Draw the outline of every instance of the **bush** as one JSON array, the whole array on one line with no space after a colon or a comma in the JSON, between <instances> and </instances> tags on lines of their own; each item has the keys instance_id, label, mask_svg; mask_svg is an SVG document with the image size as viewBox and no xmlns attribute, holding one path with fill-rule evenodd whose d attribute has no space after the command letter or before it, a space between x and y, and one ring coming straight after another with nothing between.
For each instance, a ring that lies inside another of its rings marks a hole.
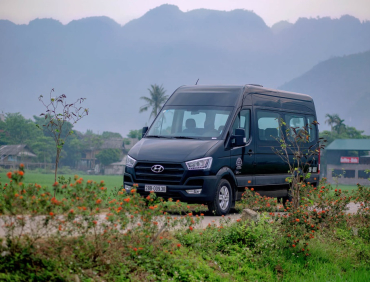
<instances>
[{"instance_id":1,"label":"bush","mask_svg":"<svg viewBox=\"0 0 370 282\"><path fill-rule=\"evenodd\" d=\"M230 217L222 217L219 224L213 223L202 229L198 225L203 216L201 212L207 208L202 205L192 206L176 201L165 201L153 193L143 198L133 189L128 193L121 189L107 189L104 182L87 181L75 175L73 179L60 178L53 185L55 196L50 193L48 188L35 184L24 185L25 168L21 165L18 170L8 173L9 182L0 184L0 211L2 223L0 227L4 237L0 249L0 279L7 281L71 281L77 276L84 281L172 281L264 281L331 280L330 272L344 280L354 279L367 281L370 261L369 228L369 188L361 186L352 195L335 189L323 182L319 188L305 184L298 210L292 211L289 202L283 207L273 199L261 197L251 189L247 189L242 203L255 205L254 208L264 211L257 222L237 220L233 222ZM345 215L346 204L353 199L362 205L357 214Z\"/></svg>"}]
</instances>

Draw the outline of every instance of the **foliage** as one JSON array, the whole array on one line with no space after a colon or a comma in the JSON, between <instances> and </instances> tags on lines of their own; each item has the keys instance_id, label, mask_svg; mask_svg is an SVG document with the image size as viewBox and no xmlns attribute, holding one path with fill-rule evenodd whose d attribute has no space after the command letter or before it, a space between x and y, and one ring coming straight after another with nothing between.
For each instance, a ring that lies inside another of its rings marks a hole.
<instances>
[{"instance_id":1,"label":"foliage","mask_svg":"<svg viewBox=\"0 0 370 282\"><path fill-rule=\"evenodd\" d=\"M293 212L287 203L284 213L262 213L258 222L240 220L234 221L229 217L222 217L218 224L211 222L205 228L198 225L204 215L178 201L165 201L152 192L143 198L133 189L128 193L122 189L108 189L105 182L86 181L76 175L71 178L61 178L54 185L57 197L52 196L48 189L37 184L24 185L24 178L27 174L22 166L18 170L8 173L9 182L0 184L0 212L3 223L0 227L4 240L0 247L0 279L7 281L104 281L278 281L330 281L334 277L344 281L365 281L369 280L370 244L368 237L370 192L369 188L360 186L351 195L335 189L323 181L319 189L307 184L302 195L299 210ZM356 214L348 215L343 212L349 199L364 204ZM267 203L268 202L251 189L246 190L244 197L252 198L249 202ZM266 204L260 204L255 207L265 209ZM167 213L171 207L173 215ZM277 203L270 201L276 208Z\"/></svg>"},{"instance_id":2,"label":"foliage","mask_svg":"<svg viewBox=\"0 0 370 282\"><path fill-rule=\"evenodd\" d=\"M104 149L97 154L96 157L103 165L108 165L112 163L117 162L121 159L120 158L121 153L119 149Z\"/></svg>"},{"instance_id":3,"label":"foliage","mask_svg":"<svg viewBox=\"0 0 370 282\"><path fill-rule=\"evenodd\" d=\"M7 113L5 116L5 122L2 122L0 129L4 130L0 135L1 144L7 144L11 145L20 144L27 144L33 139L37 136L37 131L32 121L26 119L19 113Z\"/></svg>"},{"instance_id":4,"label":"foliage","mask_svg":"<svg viewBox=\"0 0 370 282\"><path fill-rule=\"evenodd\" d=\"M140 130L130 130L128 135L127 136L127 137L132 138L136 138L140 140L142 137L142 129L138 129Z\"/></svg>"},{"instance_id":5,"label":"foliage","mask_svg":"<svg viewBox=\"0 0 370 282\"><path fill-rule=\"evenodd\" d=\"M48 164L52 163L56 156L55 148L55 144L50 132L42 125L47 125L47 120L42 117L33 116L34 121L25 119L20 113L7 113L5 116L6 118L4 122L0 121L0 145L21 144L18 142L28 145L32 152L36 154L37 158L32 158L32 162ZM90 130L87 130L84 134L73 129L73 124L66 122L62 127L63 134L71 131L75 132L66 139L61 153L58 167L63 166L75 167L85 152L91 151L92 155L94 151L99 149L103 143L105 138L115 138L121 136L119 133L109 132L103 132L102 135L96 134ZM38 131L37 126L43 129L43 135ZM17 129L21 129L20 135L17 134Z\"/></svg>"},{"instance_id":6,"label":"foliage","mask_svg":"<svg viewBox=\"0 0 370 282\"><path fill-rule=\"evenodd\" d=\"M101 136L102 136L103 139L118 138L123 138L121 134L119 133L107 131L104 131Z\"/></svg>"},{"instance_id":7,"label":"foliage","mask_svg":"<svg viewBox=\"0 0 370 282\"><path fill-rule=\"evenodd\" d=\"M139 113L146 111L150 108L151 108L151 112L149 118L153 117L151 116L156 117L163 104L165 103L169 96L165 95L166 90L164 89L162 85L160 86L156 84L153 85L151 85L148 89L150 96L150 97L143 96L139 98L143 100L147 103L141 107L140 108Z\"/></svg>"}]
</instances>

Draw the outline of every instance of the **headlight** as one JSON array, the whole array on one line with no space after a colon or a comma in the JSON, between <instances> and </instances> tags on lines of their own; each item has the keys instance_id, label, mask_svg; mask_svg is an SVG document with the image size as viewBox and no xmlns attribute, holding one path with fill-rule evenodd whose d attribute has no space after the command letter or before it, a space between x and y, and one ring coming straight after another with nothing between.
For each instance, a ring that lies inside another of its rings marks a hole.
<instances>
[{"instance_id":1,"label":"headlight","mask_svg":"<svg viewBox=\"0 0 370 282\"><path fill-rule=\"evenodd\" d=\"M128 155L127 154L126 162L126 166L129 167L134 167L134 165L135 165L137 161Z\"/></svg>"},{"instance_id":2,"label":"headlight","mask_svg":"<svg viewBox=\"0 0 370 282\"><path fill-rule=\"evenodd\" d=\"M186 167L187 165L188 170L203 170L210 169L212 162L212 157L206 157L208 158L204 158L190 161L186 162Z\"/></svg>"}]
</instances>

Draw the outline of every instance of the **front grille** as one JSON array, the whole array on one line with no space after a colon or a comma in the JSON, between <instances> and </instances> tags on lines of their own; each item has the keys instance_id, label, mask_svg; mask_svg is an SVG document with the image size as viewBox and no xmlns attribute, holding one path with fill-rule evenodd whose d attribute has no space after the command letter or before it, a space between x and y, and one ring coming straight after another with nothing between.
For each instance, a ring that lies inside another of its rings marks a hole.
<instances>
[{"instance_id":1,"label":"front grille","mask_svg":"<svg viewBox=\"0 0 370 282\"><path fill-rule=\"evenodd\" d=\"M137 182L149 183L158 184L176 185L180 184L182 178L184 173L184 169L181 164L165 163L139 162L135 167L135 176ZM155 173L150 169L154 165L162 165L164 168L163 172L159 173Z\"/></svg>"}]
</instances>

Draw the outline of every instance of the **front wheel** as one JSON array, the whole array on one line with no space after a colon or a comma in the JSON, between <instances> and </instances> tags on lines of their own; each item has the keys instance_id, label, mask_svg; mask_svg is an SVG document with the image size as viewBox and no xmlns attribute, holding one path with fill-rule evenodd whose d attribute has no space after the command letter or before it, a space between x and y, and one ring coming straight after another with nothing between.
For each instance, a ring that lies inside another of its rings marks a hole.
<instances>
[{"instance_id":1,"label":"front wheel","mask_svg":"<svg viewBox=\"0 0 370 282\"><path fill-rule=\"evenodd\" d=\"M230 183L225 179L221 179L219 183L218 184L216 192L213 201L208 204L208 208L211 213L218 216L225 215L229 212L231 207L232 201L232 191Z\"/></svg>"}]
</instances>

